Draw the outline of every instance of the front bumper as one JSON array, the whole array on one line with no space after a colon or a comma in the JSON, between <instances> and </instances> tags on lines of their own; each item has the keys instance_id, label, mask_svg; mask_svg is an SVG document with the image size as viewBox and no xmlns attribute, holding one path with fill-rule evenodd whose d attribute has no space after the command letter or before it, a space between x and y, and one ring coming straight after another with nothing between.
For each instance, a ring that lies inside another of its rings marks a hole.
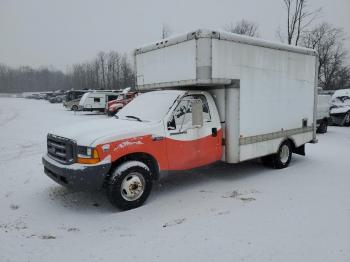
<instances>
[{"instance_id":1,"label":"front bumper","mask_svg":"<svg viewBox=\"0 0 350 262\"><path fill-rule=\"evenodd\" d=\"M46 154L42 158L42 162L44 166L44 170L45 174L58 183L64 186L78 190L91 191L97 190L102 188L104 184L107 175L111 167L111 163L104 163L93 165L74 164L68 165L63 165L52 159Z\"/></svg>"},{"instance_id":2,"label":"front bumper","mask_svg":"<svg viewBox=\"0 0 350 262\"><path fill-rule=\"evenodd\" d=\"M348 117L347 113L339 113L335 114L331 114L331 117L332 123L338 126L343 126L347 120L347 119L349 116Z\"/></svg>"}]
</instances>

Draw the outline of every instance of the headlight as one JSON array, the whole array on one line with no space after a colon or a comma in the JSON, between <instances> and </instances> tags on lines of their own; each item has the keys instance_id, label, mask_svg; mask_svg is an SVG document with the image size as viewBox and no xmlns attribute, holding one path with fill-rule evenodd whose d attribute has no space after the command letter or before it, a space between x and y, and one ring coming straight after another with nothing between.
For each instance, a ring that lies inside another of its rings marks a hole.
<instances>
[{"instance_id":1,"label":"headlight","mask_svg":"<svg viewBox=\"0 0 350 262\"><path fill-rule=\"evenodd\" d=\"M99 162L100 160L97 150L95 148L82 146L78 146L77 153L77 162L83 164L95 164Z\"/></svg>"}]
</instances>

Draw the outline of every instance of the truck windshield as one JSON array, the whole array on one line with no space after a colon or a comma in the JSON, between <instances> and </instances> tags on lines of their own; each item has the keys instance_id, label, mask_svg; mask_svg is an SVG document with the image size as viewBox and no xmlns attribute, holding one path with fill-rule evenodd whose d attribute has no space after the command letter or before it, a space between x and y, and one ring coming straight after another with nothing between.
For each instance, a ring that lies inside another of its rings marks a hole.
<instances>
[{"instance_id":1,"label":"truck windshield","mask_svg":"<svg viewBox=\"0 0 350 262\"><path fill-rule=\"evenodd\" d=\"M169 109L173 104L180 94L179 92L159 92L155 91L155 92L146 93L138 96L132 101L123 108L117 115L118 118L131 120L137 118L143 121L159 121L163 119L169 110Z\"/></svg>"}]
</instances>

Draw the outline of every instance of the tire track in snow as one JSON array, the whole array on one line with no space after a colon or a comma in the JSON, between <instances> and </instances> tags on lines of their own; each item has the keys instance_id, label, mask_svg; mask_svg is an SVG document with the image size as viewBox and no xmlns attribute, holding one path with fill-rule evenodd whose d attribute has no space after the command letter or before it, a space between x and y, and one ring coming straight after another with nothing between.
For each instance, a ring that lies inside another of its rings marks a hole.
<instances>
[{"instance_id":1,"label":"tire track in snow","mask_svg":"<svg viewBox=\"0 0 350 262\"><path fill-rule=\"evenodd\" d=\"M11 108L10 110L0 110L0 127L2 127L16 119L19 115L18 111L14 110L16 109ZM3 117L8 114L9 114L9 117Z\"/></svg>"}]
</instances>

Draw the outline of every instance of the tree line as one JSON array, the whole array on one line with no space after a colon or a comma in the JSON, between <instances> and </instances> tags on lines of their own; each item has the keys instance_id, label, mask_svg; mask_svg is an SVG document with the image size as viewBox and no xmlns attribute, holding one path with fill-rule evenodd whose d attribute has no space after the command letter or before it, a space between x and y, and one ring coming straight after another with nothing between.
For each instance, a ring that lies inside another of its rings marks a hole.
<instances>
[{"instance_id":1,"label":"tree line","mask_svg":"<svg viewBox=\"0 0 350 262\"><path fill-rule=\"evenodd\" d=\"M318 54L318 74L319 86L325 89L330 90L350 88L350 69L348 51L344 47L346 37L343 29L335 27L328 23L323 22L315 23L323 9L310 10L308 0L282 0L286 11L286 27L283 31L280 27L276 33L280 41L287 44L292 45L315 49ZM248 21L243 19L235 24L231 23L225 26L224 30L234 33L241 34L253 37L259 37L258 25L252 21Z\"/></svg>"},{"instance_id":2,"label":"tree line","mask_svg":"<svg viewBox=\"0 0 350 262\"><path fill-rule=\"evenodd\" d=\"M48 91L61 89L65 90L70 89L121 89L127 87L134 87L135 83L135 73L127 55L119 53L115 51L107 52L99 52L95 58L90 61L83 63L74 64L64 73L61 71L50 68L42 68L36 69L26 66L15 68L0 64L0 92ZM280 27L276 33L280 41L290 45L301 46L314 49L318 52L319 65L318 66L319 86L325 89L339 89L350 88L350 69L348 51L344 47L346 37L342 28L337 28L326 22L316 23L320 14L323 9L310 10L309 4L309 0L281 0L286 10L286 26L283 31ZM224 30L230 32L255 37L260 37L258 24L244 19L235 24L231 23L225 26ZM161 37L167 39L173 32L167 24L162 24Z\"/></svg>"},{"instance_id":3,"label":"tree line","mask_svg":"<svg viewBox=\"0 0 350 262\"><path fill-rule=\"evenodd\" d=\"M46 67L35 69L28 66L22 66L17 68L13 68L0 63L0 92L9 93L47 91L77 89L122 89L128 87L134 87L135 81L134 72L129 57L125 54L121 54L115 51L111 51L107 53L100 51L95 58L87 62L75 64L69 67L66 73L61 71Z\"/></svg>"}]
</instances>

